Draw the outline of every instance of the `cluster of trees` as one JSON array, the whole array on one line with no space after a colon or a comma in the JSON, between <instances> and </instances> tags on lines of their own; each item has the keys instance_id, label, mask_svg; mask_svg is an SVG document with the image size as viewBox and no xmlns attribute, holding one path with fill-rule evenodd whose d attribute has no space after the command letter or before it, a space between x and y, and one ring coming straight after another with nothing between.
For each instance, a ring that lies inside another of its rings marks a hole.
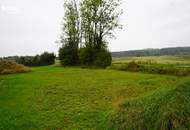
<instances>
[{"instance_id":1,"label":"cluster of trees","mask_svg":"<svg viewBox=\"0 0 190 130\"><path fill-rule=\"evenodd\" d=\"M114 57L124 57L139 56L159 56L170 55L174 55L189 56L190 54L190 47L173 47L175 48L170 48L154 49L147 49L141 50L127 51L117 52L113 52L112 55Z\"/></svg>"},{"instance_id":2,"label":"cluster of trees","mask_svg":"<svg viewBox=\"0 0 190 130\"><path fill-rule=\"evenodd\" d=\"M4 59L16 61L17 63L22 64L28 66L40 66L51 65L55 63L55 59L56 57L54 53L51 53L45 52L40 55L32 56L19 56L21 57L17 56L9 57L5 57Z\"/></svg>"},{"instance_id":3,"label":"cluster of trees","mask_svg":"<svg viewBox=\"0 0 190 130\"><path fill-rule=\"evenodd\" d=\"M109 66L111 63L112 58L110 53L107 48L107 43L106 39L113 36L113 30L122 27L118 22L119 17L122 12L119 8L120 0L83 0L79 1L75 0L65 1L64 8L65 6L65 13L63 21L63 31L60 42L63 44L59 51L59 57L62 65L68 66L73 65L78 65L78 64L90 66L92 65L104 67Z\"/></svg>"}]
</instances>

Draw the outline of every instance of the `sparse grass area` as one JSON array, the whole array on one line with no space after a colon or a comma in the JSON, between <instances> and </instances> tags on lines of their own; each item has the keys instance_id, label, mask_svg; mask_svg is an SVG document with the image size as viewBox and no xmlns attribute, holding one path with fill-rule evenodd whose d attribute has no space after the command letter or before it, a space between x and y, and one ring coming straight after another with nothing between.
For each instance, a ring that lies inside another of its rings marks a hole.
<instances>
[{"instance_id":1,"label":"sparse grass area","mask_svg":"<svg viewBox=\"0 0 190 130\"><path fill-rule=\"evenodd\" d=\"M117 63L115 64L122 63L128 63L132 61L145 63L160 64L175 64L182 65L180 64L185 65L189 65L190 68L190 56L148 56L146 57L129 57L115 58L113 59L113 63Z\"/></svg>"},{"instance_id":2,"label":"sparse grass area","mask_svg":"<svg viewBox=\"0 0 190 130\"><path fill-rule=\"evenodd\" d=\"M160 74L172 75L181 76L185 76L190 75L190 58L188 57L182 57L162 56L160 57L132 57L126 58L114 59L113 64L109 67L107 68L112 69L126 71L132 71L149 73Z\"/></svg>"},{"instance_id":3,"label":"sparse grass area","mask_svg":"<svg viewBox=\"0 0 190 130\"><path fill-rule=\"evenodd\" d=\"M158 74L173 75L178 76L186 76L190 75L190 67L183 67L183 65L178 66L180 65L170 64L155 64L149 63L135 62L131 61L133 62L125 63L121 63L113 64L109 67L106 68L109 69L125 71L141 72L145 73Z\"/></svg>"},{"instance_id":4,"label":"sparse grass area","mask_svg":"<svg viewBox=\"0 0 190 130\"><path fill-rule=\"evenodd\" d=\"M0 74L9 74L20 73L29 72L32 70L30 68L26 67L23 65L17 64L16 62L8 60L0 60Z\"/></svg>"},{"instance_id":5,"label":"sparse grass area","mask_svg":"<svg viewBox=\"0 0 190 130\"><path fill-rule=\"evenodd\" d=\"M38 67L33 69L31 73L4 75L0 76L0 129L5 130L9 129L14 130L40 130L44 129L48 130L59 129L93 129L102 130L110 128L110 119L113 119L112 114L116 112L120 107L120 105L130 100L135 100L139 99L139 101L147 99L149 95L153 95L162 90L172 90L176 88L176 84L186 79L185 77L181 77L147 74L139 73L125 72L112 70L69 68L63 68L57 65L56 66ZM153 99L147 103L151 103L155 104ZM112 123L113 128L119 124Z\"/></svg>"}]
</instances>

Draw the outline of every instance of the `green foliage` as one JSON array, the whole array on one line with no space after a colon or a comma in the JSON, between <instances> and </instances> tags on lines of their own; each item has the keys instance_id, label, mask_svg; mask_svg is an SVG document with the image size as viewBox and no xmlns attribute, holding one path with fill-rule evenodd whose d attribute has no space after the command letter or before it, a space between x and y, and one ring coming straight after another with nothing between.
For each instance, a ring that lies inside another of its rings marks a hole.
<instances>
[{"instance_id":1,"label":"green foliage","mask_svg":"<svg viewBox=\"0 0 190 130\"><path fill-rule=\"evenodd\" d=\"M39 56L36 56L35 60L36 58L38 62L38 58L40 62L40 65L43 65L41 66L46 65L51 65L55 63L55 57L56 57L54 53L51 53L45 52Z\"/></svg>"},{"instance_id":2,"label":"green foliage","mask_svg":"<svg viewBox=\"0 0 190 130\"><path fill-rule=\"evenodd\" d=\"M66 66L68 66L77 65L79 61L78 50L77 48L73 48L69 46L66 45L64 46L63 47L59 49L59 59L61 63L61 65Z\"/></svg>"},{"instance_id":3,"label":"green foliage","mask_svg":"<svg viewBox=\"0 0 190 130\"><path fill-rule=\"evenodd\" d=\"M118 20L119 15L120 17L121 12L119 8L118 8L120 4L120 0L82 0L80 4L81 24L82 38L83 38L85 42L85 46L89 46L88 45L95 47L99 49L102 48L103 45L106 37L113 36L113 30L119 28L120 26Z\"/></svg>"},{"instance_id":4,"label":"green foliage","mask_svg":"<svg viewBox=\"0 0 190 130\"><path fill-rule=\"evenodd\" d=\"M165 89L167 88L161 89L161 90L150 95L144 97L126 101L120 105L118 110L117 111L113 116L111 121L110 122L110 129L119 130L189 130L190 128L190 101L189 103L190 97L190 82L188 81L189 82L184 82L174 88L170 89Z\"/></svg>"},{"instance_id":5,"label":"green foliage","mask_svg":"<svg viewBox=\"0 0 190 130\"><path fill-rule=\"evenodd\" d=\"M65 15L64 17L62 33L61 38L62 47L59 50L59 58L61 62L61 65L66 66L70 66L79 64L78 63L78 55L79 37L80 34L79 29L79 16L78 11L77 4L75 0L71 0L69 1L65 1L64 5L65 9Z\"/></svg>"},{"instance_id":6,"label":"green foliage","mask_svg":"<svg viewBox=\"0 0 190 130\"><path fill-rule=\"evenodd\" d=\"M82 48L81 47L79 56L80 62L81 64L87 66L92 66L94 62L96 51L97 50L91 47L84 47L86 48Z\"/></svg>"},{"instance_id":7,"label":"green foliage","mask_svg":"<svg viewBox=\"0 0 190 130\"><path fill-rule=\"evenodd\" d=\"M87 66L94 66L104 68L111 65L112 60L111 53L108 51L104 49L99 50L99 49L94 48L90 47L85 47L87 48L81 48L80 51L80 61L82 65Z\"/></svg>"},{"instance_id":8,"label":"green foliage","mask_svg":"<svg viewBox=\"0 0 190 130\"><path fill-rule=\"evenodd\" d=\"M112 59L109 52L107 51L106 40L107 37L113 37L113 30L121 27L118 21L119 17L121 13L120 9L118 8L120 4L120 0L86 0L78 1L72 0L70 1L65 1L65 12L63 24L63 32L61 38L62 47L59 51L60 60L62 65L76 65L80 63L86 66L95 66L104 67L110 65ZM79 58L77 57L79 53Z\"/></svg>"},{"instance_id":9,"label":"green foliage","mask_svg":"<svg viewBox=\"0 0 190 130\"><path fill-rule=\"evenodd\" d=\"M81 50L80 55L80 57L82 64L87 65L92 65L101 67L105 68L105 67L110 65L112 60L110 52L107 51L106 41L105 38L109 36L113 36L113 30L120 27L119 26L118 22L118 18L120 14L120 10L118 9L120 2L119 0L83 0L80 4L81 20L82 33L82 37L85 41L84 46Z\"/></svg>"},{"instance_id":10,"label":"green foliage","mask_svg":"<svg viewBox=\"0 0 190 130\"><path fill-rule=\"evenodd\" d=\"M16 61L17 63L22 64L28 66L40 66L51 65L55 63L55 59L56 57L54 53L51 53L45 52L40 55L37 55L33 57L34 56L22 56L17 58Z\"/></svg>"},{"instance_id":11,"label":"green foliage","mask_svg":"<svg viewBox=\"0 0 190 130\"><path fill-rule=\"evenodd\" d=\"M96 55L94 63L97 67L98 66L105 68L108 66L110 66L112 61L111 53L108 51L104 49L101 50L96 53Z\"/></svg>"}]
</instances>

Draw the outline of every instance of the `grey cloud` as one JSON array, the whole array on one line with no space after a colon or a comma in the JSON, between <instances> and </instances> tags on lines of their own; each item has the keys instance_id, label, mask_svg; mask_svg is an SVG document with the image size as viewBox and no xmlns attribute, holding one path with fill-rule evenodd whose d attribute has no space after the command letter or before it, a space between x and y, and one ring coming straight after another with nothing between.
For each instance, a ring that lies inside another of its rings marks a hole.
<instances>
[{"instance_id":1,"label":"grey cloud","mask_svg":"<svg viewBox=\"0 0 190 130\"><path fill-rule=\"evenodd\" d=\"M124 13L120 20L123 25L123 30L115 30L117 39L110 39L109 47L111 51L130 50L134 49L151 48L158 48L172 46L190 46L190 37L188 36L190 33L190 1L188 0L123 0L123 4L122 6ZM59 37L61 26L61 20L63 16L64 9L63 8L63 0L0 0L0 6L8 7L12 7L12 11L19 10L19 13L6 13L6 9L4 7L4 11L0 10L0 56L15 55L32 55L46 51L52 51L57 52L58 48L57 44L55 42ZM11 8L7 9L7 10L11 11Z\"/></svg>"}]
</instances>

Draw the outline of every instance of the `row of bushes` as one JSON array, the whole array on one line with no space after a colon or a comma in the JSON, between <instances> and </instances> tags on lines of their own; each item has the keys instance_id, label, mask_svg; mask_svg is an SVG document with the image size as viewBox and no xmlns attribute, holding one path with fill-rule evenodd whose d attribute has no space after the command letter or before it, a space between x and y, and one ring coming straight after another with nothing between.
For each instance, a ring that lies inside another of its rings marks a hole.
<instances>
[{"instance_id":1,"label":"row of bushes","mask_svg":"<svg viewBox=\"0 0 190 130\"><path fill-rule=\"evenodd\" d=\"M43 54L34 56L23 56L17 57L19 56L12 57L8 57L3 59L13 60L20 64L22 64L28 66L39 66L50 65L55 63L55 59L56 57L54 53L52 53L44 52Z\"/></svg>"},{"instance_id":2,"label":"row of bushes","mask_svg":"<svg viewBox=\"0 0 190 130\"><path fill-rule=\"evenodd\" d=\"M148 64L140 64L137 62L131 61L133 62L118 64L114 64L110 67L109 68L109 69L113 69L127 71L140 72L151 73L160 74L164 74L180 76L185 76L190 75L190 68L180 68L173 65L161 65L157 64L159 65L153 64L154 65Z\"/></svg>"},{"instance_id":3,"label":"row of bushes","mask_svg":"<svg viewBox=\"0 0 190 130\"><path fill-rule=\"evenodd\" d=\"M65 66L77 65L88 66L88 67L91 66L106 68L107 66L111 65L112 59L111 54L107 49L101 48L103 49L98 49L94 47L86 47L78 49L69 48L69 46L65 46L61 48L60 47L59 54L59 58L61 62L62 65Z\"/></svg>"}]
</instances>

